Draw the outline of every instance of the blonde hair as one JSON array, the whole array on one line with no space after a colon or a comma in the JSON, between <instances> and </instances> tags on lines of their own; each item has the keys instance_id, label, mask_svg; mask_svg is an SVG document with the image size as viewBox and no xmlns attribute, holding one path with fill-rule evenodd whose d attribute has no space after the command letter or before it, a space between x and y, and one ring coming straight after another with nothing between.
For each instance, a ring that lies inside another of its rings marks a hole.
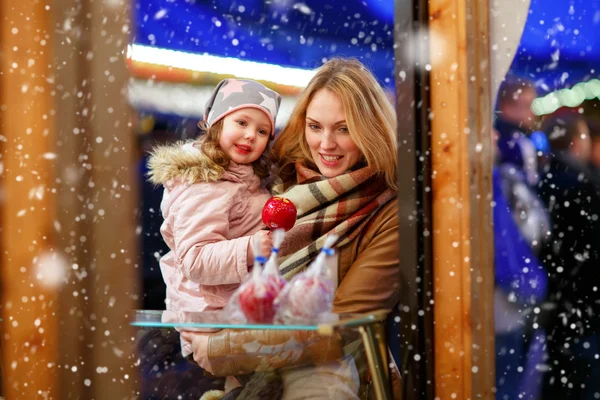
<instances>
[{"instance_id":1,"label":"blonde hair","mask_svg":"<svg viewBox=\"0 0 600 400\"><path fill-rule=\"evenodd\" d=\"M371 72L359 60L336 58L328 61L320 68L300 96L288 122L280 134L273 147L274 160L278 167L280 176L284 183L288 183L295 178L294 162L314 164L305 136L306 114L308 106L317 91L326 89L337 95L342 102L351 138L360 150L368 166L372 167L377 173L384 177L387 184L393 190L397 190L397 171L398 167L397 156L396 120L394 110L383 89Z\"/></svg>"},{"instance_id":2,"label":"blonde hair","mask_svg":"<svg viewBox=\"0 0 600 400\"><path fill-rule=\"evenodd\" d=\"M207 182L220 179L231 161L230 157L223 151L219 143L221 133L223 129L223 119L218 120L212 126L208 127L205 121L201 121L198 126L204 134L198 140L202 152L208 159L205 168L205 175L201 180ZM251 163L255 174L262 179L268 177L270 173L272 162L272 156L268 144L260 157L255 161Z\"/></svg>"}]
</instances>

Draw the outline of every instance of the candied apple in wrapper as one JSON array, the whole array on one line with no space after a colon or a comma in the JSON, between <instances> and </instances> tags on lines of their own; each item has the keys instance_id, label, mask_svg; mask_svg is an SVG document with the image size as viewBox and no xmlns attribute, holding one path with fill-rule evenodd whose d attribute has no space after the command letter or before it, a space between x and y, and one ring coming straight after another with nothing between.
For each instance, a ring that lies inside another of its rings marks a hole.
<instances>
[{"instance_id":1,"label":"candied apple in wrapper","mask_svg":"<svg viewBox=\"0 0 600 400\"><path fill-rule=\"evenodd\" d=\"M310 276L304 275L290 282L286 306L289 317L287 319L297 320L304 322L312 322L318 320L319 315L330 312L332 307L333 297L335 289L332 281L315 275Z\"/></svg>"},{"instance_id":2,"label":"candied apple in wrapper","mask_svg":"<svg viewBox=\"0 0 600 400\"><path fill-rule=\"evenodd\" d=\"M287 323L313 323L318 321L320 316L330 313L332 309L335 290L335 285L330 276L327 263L335 253L332 247L337 240L337 236L331 234L326 238L324 246L314 262L303 272L295 276L281 293L280 297L275 302L277 310L276 320Z\"/></svg>"},{"instance_id":3,"label":"candied apple in wrapper","mask_svg":"<svg viewBox=\"0 0 600 400\"><path fill-rule=\"evenodd\" d=\"M283 286L280 281L271 279L260 279L247 281L239 295L239 302L241 310L248 321L254 323L270 323L273 319L275 315L274 301L278 296Z\"/></svg>"},{"instance_id":4,"label":"candied apple in wrapper","mask_svg":"<svg viewBox=\"0 0 600 400\"><path fill-rule=\"evenodd\" d=\"M277 258L278 249L283 241L285 233L281 228L273 232L273 250L269 259L263 269L260 263L255 263L251 278L240 287L234 298L247 321L253 323L270 323L273 321L276 311L274 302L286 284L278 269Z\"/></svg>"}]
</instances>

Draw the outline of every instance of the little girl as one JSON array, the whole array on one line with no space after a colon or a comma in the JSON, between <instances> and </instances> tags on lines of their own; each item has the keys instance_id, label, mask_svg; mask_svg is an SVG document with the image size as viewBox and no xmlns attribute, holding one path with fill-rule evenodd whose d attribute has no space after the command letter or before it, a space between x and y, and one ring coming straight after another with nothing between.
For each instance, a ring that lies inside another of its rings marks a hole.
<instances>
[{"instance_id":1,"label":"little girl","mask_svg":"<svg viewBox=\"0 0 600 400\"><path fill-rule=\"evenodd\" d=\"M164 218L161 233L170 251L160 259L161 271L167 287L166 308L171 311L197 311L221 309L248 274L254 258L253 243L257 244L264 256L269 254L272 244L261 220L262 209L270 195L260 180L268 176L270 168L267 145L274 136L275 120L281 99L280 95L257 82L248 80L226 79L217 85L206 105L203 121L199 125L205 134L197 140L186 143L155 148L149 160L150 181L164 186L161 210ZM182 338L182 352L185 357L193 352L188 341Z\"/></svg>"}]
</instances>

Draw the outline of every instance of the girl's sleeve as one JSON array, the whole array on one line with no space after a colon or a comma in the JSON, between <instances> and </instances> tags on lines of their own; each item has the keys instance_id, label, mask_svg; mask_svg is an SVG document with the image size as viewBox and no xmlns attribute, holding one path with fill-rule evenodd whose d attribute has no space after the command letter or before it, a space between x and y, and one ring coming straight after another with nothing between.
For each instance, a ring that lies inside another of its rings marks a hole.
<instances>
[{"instance_id":1,"label":"girl's sleeve","mask_svg":"<svg viewBox=\"0 0 600 400\"><path fill-rule=\"evenodd\" d=\"M248 252L251 236L228 240L229 222L233 199L227 190L217 185L192 185L180 195L174 205L173 224L175 248L174 252L183 273L188 279L203 285L220 285L241 283L248 274Z\"/></svg>"}]
</instances>

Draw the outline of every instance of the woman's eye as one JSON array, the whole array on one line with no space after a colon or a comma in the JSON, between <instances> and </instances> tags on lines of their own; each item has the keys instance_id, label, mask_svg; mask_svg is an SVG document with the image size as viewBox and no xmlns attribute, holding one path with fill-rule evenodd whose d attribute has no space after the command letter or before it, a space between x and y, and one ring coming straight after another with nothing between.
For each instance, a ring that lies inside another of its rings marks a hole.
<instances>
[{"instance_id":1,"label":"woman's eye","mask_svg":"<svg viewBox=\"0 0 600 400\"><path fill-rule=\"evenodd\" d=\"M349 131L347 127L341 127L340 130L340 132L344 133L348 133Z\"/></svg>"},{"instance_id":2,"label":"woman's eye","mask_svg":"<svg viewBox=\"0 0 600 400\"><path fill-rule=\"evenodd\" d=\"M309 128L312 130L318 130L319 128L319 126L315 124L309 124Z\"/></svg>"}]
</instances>

